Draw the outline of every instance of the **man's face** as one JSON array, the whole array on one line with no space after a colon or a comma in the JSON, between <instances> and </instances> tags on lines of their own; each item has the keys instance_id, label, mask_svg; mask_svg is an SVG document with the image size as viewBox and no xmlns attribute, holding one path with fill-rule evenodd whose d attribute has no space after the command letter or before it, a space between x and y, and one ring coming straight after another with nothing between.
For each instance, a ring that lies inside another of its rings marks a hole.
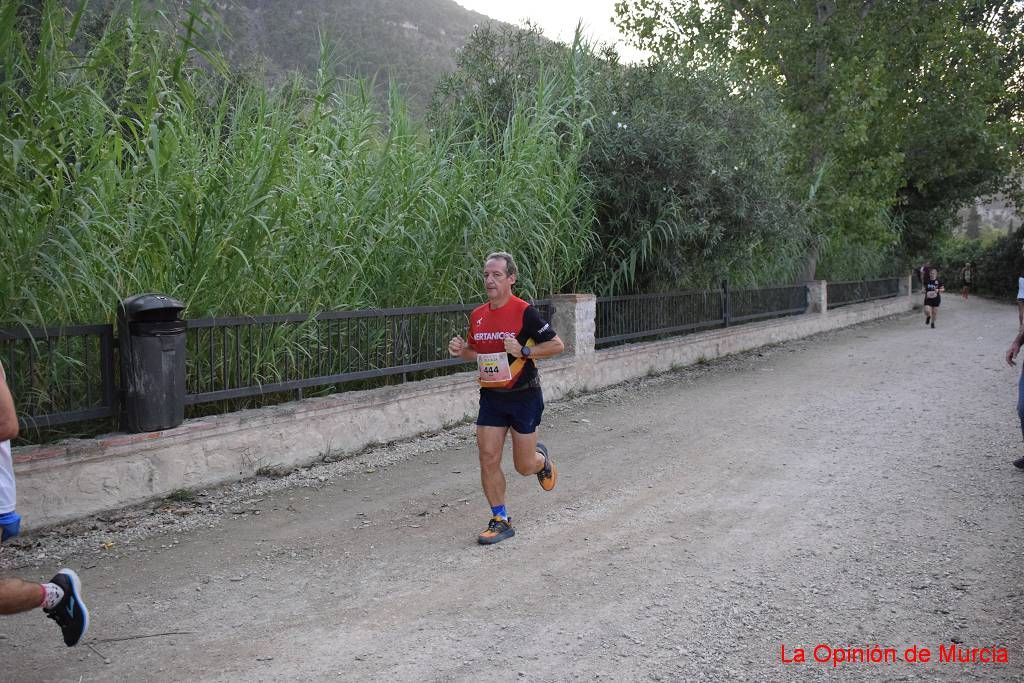
<instances>
[{"instance_id":1,"label":"man's face","mask_svg":"<svg viewBox=\"0 0 1024 683\"><path fill-rule=\"evenodd\" d=\"M483 276L486 293L489 300L499 300L510 295L512 286L516 282L516 277L507 274L507 264L505 260L501 258L497 258L486 261L484 269Z\"/></svg>"}]
</instances>

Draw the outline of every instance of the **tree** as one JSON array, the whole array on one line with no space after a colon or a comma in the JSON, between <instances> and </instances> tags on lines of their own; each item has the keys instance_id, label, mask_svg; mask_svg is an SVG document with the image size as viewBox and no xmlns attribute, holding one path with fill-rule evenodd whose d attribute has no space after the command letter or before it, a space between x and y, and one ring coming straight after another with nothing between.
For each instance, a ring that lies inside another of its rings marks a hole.
<instances>
[{"instance_id":1,"label":"tree","mask_svg":"<svg viewBox=\"0 0 1024 683\"><path fill-rule=\"evenodd\" d=\"M957 199L998 183L1015 164L1019 151L1021 62L1012 58L1020 53L1020 2L964 0L936 3L910 0L881 3L871 0L844 3L830 0L624 0L616 4L617 24L640 46L683 71L703 70L715 65L727 69L739 90L762 82L773 85L793 119L790 172L813 201L818 237L885 246L909 235L904 247L937 232L936 215L952 215ZM818 263L820 239L808 241L805 277L813 276ZM956 144L955 163L935 163L950 143Z\"/></svg>"},{"instance_id":2,"label":"tree","mask_svg":"<svg viewBox=\"0 0 1024 683\"><path fill-rule=\"evenodd\" d=\"M462 51L459 71L441 83L436 94L431 120L438 131L455 129L473 140L488 139L500 154L502 134L515 110L545 87L564 88L558 99L585 131L579 166L589 185L597 243L583 284L603 293L665 290L716 283L727 274L735 281L754 284L792 276L793 262L784 255L806 238L807 213L787 180L784 151L788 118L773 93L752 88L737 96L714 73L680 74L656 64L637 66L622 65L613 51L590 47L578 38L571 47L544 40L539 31L483 27L475 32Z\"/></svg>"},{"instance_id":3,"label":"tree","mask_svg":"<svg viewBox=\"0 0 1024 683\"><path fill-rule=\"evenodd\" d=\"M902 226L901 245L905 254L919 254L930 248L936 236L953 221L956 211L981 195L1014 189L1024 133L1021 116L1024 111L1024 62L1024 2L929 3L930 17L912 16L907 22L915 21L928 37L910 44L906 50L892 50L893 96L889 105L897 113L903 161L901 186L894 212Z\"/></svg>"},{"instance_id":4,"label":"tree","mask_svg":"<svg viewBox=\"0 0 1024 683\"><path fill-rule=\"evenodd\" d=\"M603 87L595 103L597 113L583 169L592 184L600 245L602 283L595 283L611 291L656 291L698 286L715 286L724 275L739 285L772 282L793 276L794 257L807 235L808 215L787 179L784 149L788 118L772 93L751 90L738 97L711 71L684 76L656 64L609 69L599 81Z\"/></svg>"}]
</instances>

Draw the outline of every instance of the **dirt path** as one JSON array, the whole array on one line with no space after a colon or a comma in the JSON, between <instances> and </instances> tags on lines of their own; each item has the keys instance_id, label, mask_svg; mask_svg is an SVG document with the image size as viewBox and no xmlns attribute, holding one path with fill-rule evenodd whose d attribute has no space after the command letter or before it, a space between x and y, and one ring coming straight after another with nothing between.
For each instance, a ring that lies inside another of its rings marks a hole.
<instances>
[{"instance_id":1,"label":"dirt path","mask_svg":"<svg viewBox=\"0 0 1024 683\"><path fill-rule=\"evenodd\" d=\"M474 537L486 521L470 426L293 474L285 479L244 483L199 497L69 526L23 547L6 547L0 557L4 573L45 580L60 562L80 569L94 621L85 645L64 649L53 625L38 613L2 618L4 681L462 680L764 680L817 679L1024 680L1024 474L1009 464L1022 450L1014 409L1016 373L1001 363L1017 319L1010 306L948 296L938 330L925 329L918 314L885 320L654 378L549 406L542 433L562 471L557 490L546 495L531 479L510 479L509 504L519 535L492 548L477 547ZM880 645L900 652L898 663L815 663L812 650L819 644L840 648ZM938 663L939 649L954 639L969 647L1003 646L1008 664ZM934 651L929 664L902 662L903 651L916 644ZM807 664L783 664L779 647L806 649Z\"/></svg>"}]
</instances>

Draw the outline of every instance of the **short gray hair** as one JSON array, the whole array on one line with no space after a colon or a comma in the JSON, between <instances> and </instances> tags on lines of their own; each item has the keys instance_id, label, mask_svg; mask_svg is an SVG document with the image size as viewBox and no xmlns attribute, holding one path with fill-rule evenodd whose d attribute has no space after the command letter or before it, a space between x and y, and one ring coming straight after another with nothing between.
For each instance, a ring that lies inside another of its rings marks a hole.
<instances>
[{"instance_id":1,"label":"short gray hair","mask_svg":"<svg viewBox=\"0 0 1024 683\"><path fill-rule=\"evenodd\" d=\"M506 274L512 276L517 276L517 267L513 256L507 252L499 251L490 253L485 259L485 266L488 261L495 259L503 259L506 264Z\"/></svg>"}]
</instances>

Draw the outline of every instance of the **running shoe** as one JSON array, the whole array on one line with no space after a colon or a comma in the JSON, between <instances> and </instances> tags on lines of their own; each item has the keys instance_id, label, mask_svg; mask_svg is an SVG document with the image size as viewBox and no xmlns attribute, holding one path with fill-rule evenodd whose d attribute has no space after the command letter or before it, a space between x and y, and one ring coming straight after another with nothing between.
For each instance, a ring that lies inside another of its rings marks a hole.
<instances>
[{"instance_id":1,"label":"running shoe","mask_svg":"<svg viewBox=\"0 0 1024 683\"><path fill-rule=\"evenodd\" d=\"M557 479L557 468L550 457L547 449L542 443L538 442L536 447L537 451L544 456L544 466L536 475L541 486L546 491L550 491L555 487Z\"/></svg>"},{"instance_id":2,"label":"running shoe","mask_svg":"<svg viewBox=\"0 0 1024 683\"><path fill-rule=\"evenodd\" d=\"M929 325L931 319L930 316L926 316L925 318L925 322L926 326Z\"/></svg>"},{"instance_id":3,"label":"running shoe","mask_svg":"<svg viewBox=\"0 0 1024 683\"><path fill-rule=\"evenodd\" d=\"M75 646L87 632L89 622L87 609L81 598L81 581L77 574L71 569L61 569L50 581L62 588L64 595L60 602L51 610L44 610L49 618L54 620L60 626L65 644L69 647Z\"/></svg>"},{"instance_id":4,"label":"running shoe","mask_svg":"<svg viewBox=\"0 0 1024 683\"><path fill-rule=\"evenodd\" d=\"M1012 462L1014 463L1011 463L1016 467L1020 469L1024 469L1024 457L1022 457Z\"/></svg>"},{"instance_id":5,"label":"running shoe","mask_svg":"<svg viewBox=\"0 0 1024 683\"><path fill-rule=\"evenodd\" d=\"M515 531L511 524L511 520L495 516L489 521L487 529L478 536L478 540L479 544L486 545L494 544L511 537L515 535Z\"/></svg>"}]
</instances>

